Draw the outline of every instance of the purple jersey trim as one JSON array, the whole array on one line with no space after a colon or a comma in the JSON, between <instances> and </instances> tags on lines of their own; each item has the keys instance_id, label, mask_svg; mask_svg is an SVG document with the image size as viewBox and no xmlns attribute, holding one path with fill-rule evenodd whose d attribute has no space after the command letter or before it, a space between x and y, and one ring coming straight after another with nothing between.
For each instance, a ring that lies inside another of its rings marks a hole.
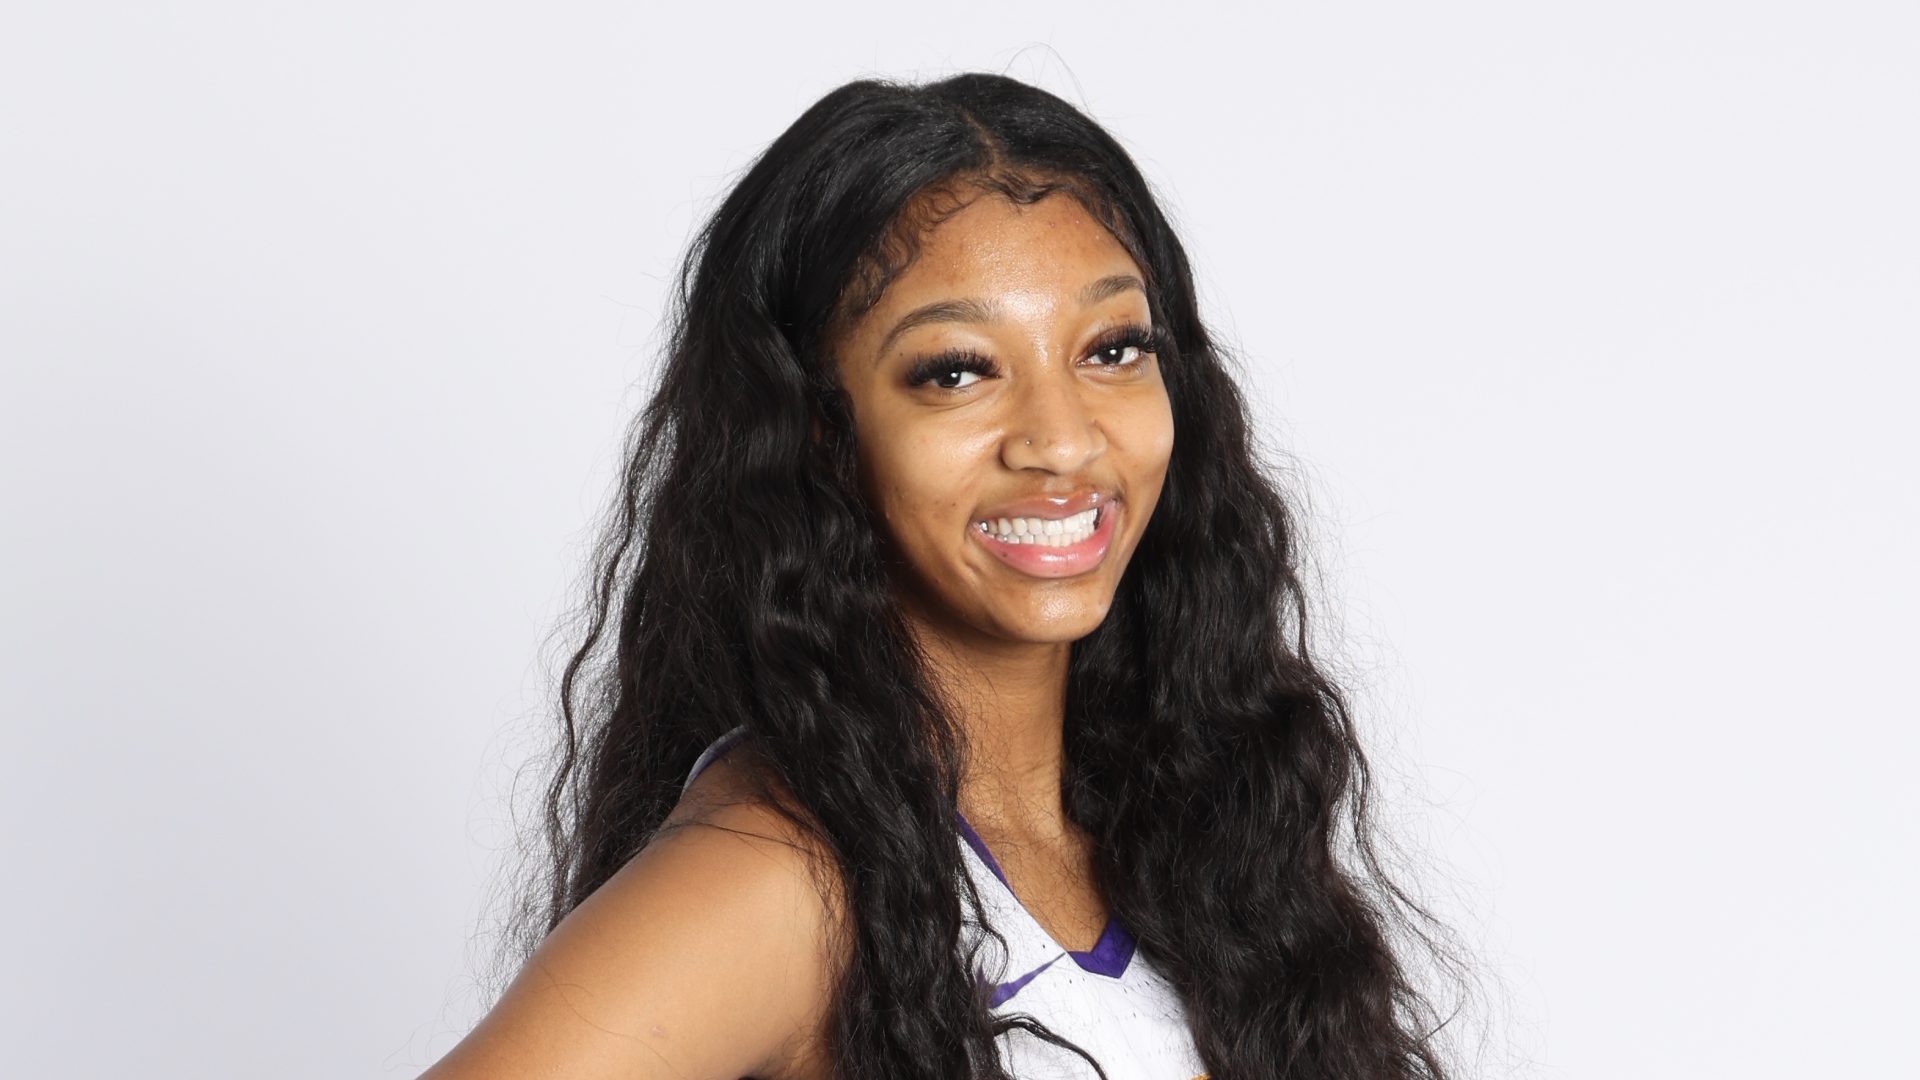
<instances>
[{"instance_id":1,"label":"purple jersey trim","mask_svg":"<svg viewBox=\"0 0 1920 1080\"><path fill-rule=\"evenodd\" d=\"M696 760L683 783L683 793L689 788L698 774L743 740L750 732L742 726L728 731L708 747Z\"/></svg>"},{"instance_id":2,"label":"purple jersey trim","mask_svg":"<svg viewBox=\"0 0 1920 1080\"><path fill-rule=\"evenodd\" d=\"M955 818L962 837L999 881L1012 892L1003 872L981 838L956 808Z\"/></svg>"},{"instance_id":3,"label":"purple jersey trim","mask_svg":"<svg viewBox=\"0 0 1920 1080\"><path fill-rule=\"evenodd\" d=\"M1091 950L1083 952L1069 951L1068 955L1083 969L1091 973L1116 978L1124 974L1136 950L1136 943L1118 920L1110 917L1101 936Z\"/></svg>"},{"instance_id":4,"label":"purple jersey trim","mask_svg":"<svg viewBox=\"0 0 1920 1080\"><path fill-rule=\"evenodd\" d=\"M989 1001L989 1008L997 1008L1015 995L1040 974L1059 960L1057 956L1013 981L996 985Z\"/></svg>"},{"instance_id":5,"label":"purple jersey trim","mask_svg":"<svg viewBox=\"0 0 1920 1080\"><path fill-rule=\"evenodd\" d=\"M1124 974L1136 950L1136 943L1116 918L1110 916L1099 938L1089 951L1066 951L1077 965L1087 972L1118 979ZM1019 904L1004 873L979 835L956 809L955 819L962 838ZM998 984L993 1001L995 1005L1009 997L1046 967L1044 966L1010 983Z\"/></svg>"}]
</instances>

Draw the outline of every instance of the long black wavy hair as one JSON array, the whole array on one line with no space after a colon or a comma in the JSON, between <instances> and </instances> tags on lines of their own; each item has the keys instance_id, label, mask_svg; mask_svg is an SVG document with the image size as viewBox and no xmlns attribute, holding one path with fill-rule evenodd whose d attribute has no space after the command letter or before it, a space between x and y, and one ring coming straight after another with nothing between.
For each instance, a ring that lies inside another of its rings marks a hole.
<instances>
[{"instance_id":1,"label":"long black wavy hair","mask_svg":"<svg viewBox=\"0 0 1920 1080\"><path fill-rule=\"evenodd\" d=\"M1188 259L1137 167L1107 131L1059 97L1004 76L970 73L927 84L853 81L819 99L750 165L693 242L676 286L661 377L632 430L619 501L596 553L582 636L560 679L561 739L543 809L546 859L526 903L528 949L647 844L673 807L696 755L724 732L745 724L768 775L764 796L818 841L843 904L842 973L834 990L830 1049L841 1077L895 1080L1003 1076L992 1040L1027 1022L995 1017L956 943L978 909L956 843L955 799L964 743L940 704L897 603L884 539L857 482L854 423L827 352L832 334L874 303L936 217L920 194L971 187L1026 203L1057 193L1078 199L1129 251L1144 274L1177 435L1161 497L1102 625L1072 646L1066 698L1064 808L1095 841L1097 882L1113 912L1182 997L1199 1050L1215 1080L1445 1077L1434 1010L1400 953L1402 940L1432 946L1424 912L1383 874L1367 820L1368 771L1342 694L1310 659L1294 519L1251 444L1247 408L1199 316Z\"/></svg>"}]
</instances>

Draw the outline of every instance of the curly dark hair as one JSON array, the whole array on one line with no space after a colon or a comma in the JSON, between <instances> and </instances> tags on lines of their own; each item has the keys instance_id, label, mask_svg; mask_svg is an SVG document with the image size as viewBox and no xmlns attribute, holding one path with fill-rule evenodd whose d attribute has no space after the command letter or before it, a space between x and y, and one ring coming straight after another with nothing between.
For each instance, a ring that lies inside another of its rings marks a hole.
<instances>
[{"instance_id":1,"label":"curly dark hair","mask_svg":"<svg viewBox=\"0 0 1920 1080\"><path fill-rule=\"evenodd\" d=\"M956 840L955 802L965 745L934 691L896 599L881 531L856 478L855 425L826 348L836 329L874 304L942 208L929 194L973 185L1025 203L1059 192L1079 200L1129 251L1144 274L1177 436L1159 502L1101 626L1071 646L1064 737L1063 806L1094 841L1097 884L1114 913L1183 999L1197 1047L1215 1079L1377 1080L1446 1077L1435 1009L1410 974L1402 944L1434 946L1431 917L1385 874L1368 819L1368 769L1342 694L1310 657L1295 520L1251 443L1247 407L1200 318L1186 254L1138 168L1109 132L1061 98L1002 75L964 74L928 84L852 81L818 100L747 168L692 244L674 294L663 371L631 434L619 499L596 551L582 637L560 680L561 739L543 809L544 862L524 904L529 948L651 841L699 752L730 729L744 724L767 768L762 796L818 842L843 901L843 972L833 990L830 1048L840 1076L892 1080L1005 1076L993 1043L1012 1026L1049 1035L1030 1019L993 1016L958 944L979 909Z\"/></svg>"}]
</instances>

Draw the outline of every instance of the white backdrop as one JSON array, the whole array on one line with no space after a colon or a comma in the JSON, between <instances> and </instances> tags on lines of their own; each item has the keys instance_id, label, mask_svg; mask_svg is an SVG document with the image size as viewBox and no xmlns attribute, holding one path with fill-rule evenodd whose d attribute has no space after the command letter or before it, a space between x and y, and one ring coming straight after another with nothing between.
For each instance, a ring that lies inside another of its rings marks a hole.
<instances>
[{"instance_id":1,"label":"white backdrop","mask_svg":"<svg viewBox=\"0 0 1920 1080\"><path fill-rule=\"evenodd\" d=\"M738 169L818 96L848 78L1000 70L1049 86L1111 126L1163 192L1194 256L1209 314L1240 353L1271 444L1293 455L1332 614L1321 640L1341 658L1432 889L1495 981L1496 1037L1482 1074L1577 1079L1892 1075L1907 1058L1916 965L1914 752L1915 367L1920 352L1920 19L1903 3L1507 2L1214 5L859 4L771 6L336 0L332 3L38 4L0 19L0 657L0 806L5 822L3 1069L9 1076L412 1077L470 1024L511 774L545 728L542 642L571 593L642 380L675 256Z\"/></svg>"}]
</instances>

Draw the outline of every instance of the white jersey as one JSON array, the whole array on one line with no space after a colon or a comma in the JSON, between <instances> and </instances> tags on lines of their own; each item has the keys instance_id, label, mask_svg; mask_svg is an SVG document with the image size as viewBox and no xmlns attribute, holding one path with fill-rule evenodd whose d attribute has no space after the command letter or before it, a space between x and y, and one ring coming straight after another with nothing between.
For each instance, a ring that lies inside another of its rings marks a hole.
<instances>
[{"instance_id":1,"label":"white jersey","mask_svg":"<svg viewBox=\"0 0 1920 1080\"><path fill-rule=\"evenodd\" d=\"M986 922L1005 940L1004 948L969 920L963 945L975 952L976 979L993 987L988 1001L994 1015L1028 1015L1097 1059L1109 1080L1204 1080L1204 1067L1192 1040L1182 1003L1162 975L1139 953L1125 928L1112 919L1090 951L1074 953L1058 944L1019 902L986 845L956 811L963 862L980 897ZM1009 1075L1022 1080L1090 1080L1098 1075L1077 1055L1015 1028L999 1037L1000 1056ZM707 748L693 766L686 783L744 736L746 729L738 727Z\"/></svg>"}]
</instances>

